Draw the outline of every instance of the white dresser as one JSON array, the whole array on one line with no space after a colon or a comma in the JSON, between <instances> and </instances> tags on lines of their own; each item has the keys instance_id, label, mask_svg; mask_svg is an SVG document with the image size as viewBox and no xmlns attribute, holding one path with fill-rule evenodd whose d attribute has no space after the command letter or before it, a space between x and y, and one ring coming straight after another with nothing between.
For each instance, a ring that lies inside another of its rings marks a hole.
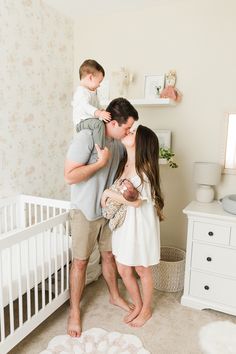
<instances>
[{"instance_id":1,"label":"white dresser","mask_svg":"<svg viewBox=\"0 0 236 354\"><path fill-rule=\"evenodd\" d=\"M219 202L215 201L212 203L207 203L191 202L183 211L188 216L188 227L184 293L180 301L183 305L199 309L204 309L208 308L236 315L236 216L225 212Z\"/></svg>"}]
</instances>

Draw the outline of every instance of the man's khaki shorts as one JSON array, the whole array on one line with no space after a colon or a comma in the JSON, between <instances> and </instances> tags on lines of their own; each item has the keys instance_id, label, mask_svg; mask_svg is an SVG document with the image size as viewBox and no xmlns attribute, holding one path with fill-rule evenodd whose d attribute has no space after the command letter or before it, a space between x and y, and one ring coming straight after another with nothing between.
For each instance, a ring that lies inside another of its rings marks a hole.
<instances>
[{"instance_id":1,"label":"man's khaki shorts","mask_svg":"<svg viewBox=\"0 0 236 354\"><path fill-rule=\"evenodd\" d=\"M72 248L73 258L81 260L87 260L90 256L95 246L97 240L100 252L112 250L111 241L111 231L108 224L108 220L103 217L97 220L91 221L87 220L84 215L80 210L72 209L70 212L71 229L72 241Z\"/></svg>"}]
</instances>

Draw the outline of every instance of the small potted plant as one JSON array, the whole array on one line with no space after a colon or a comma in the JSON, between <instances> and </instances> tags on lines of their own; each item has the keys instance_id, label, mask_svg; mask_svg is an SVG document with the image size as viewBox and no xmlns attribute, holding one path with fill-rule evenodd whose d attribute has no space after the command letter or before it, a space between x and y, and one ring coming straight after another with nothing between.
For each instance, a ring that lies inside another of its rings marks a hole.
<instances>
[{"instance_id":1,"label":"small potted plant","mask_svg":"<svg viewBox=\"0 0 236 354\"><path fill-rule=\"evenodd\" d=\"M174 161L174 159L173 159L175 155L176 154L172 152L170 148L165 148L161 147L160 149L159 156L161 159L165 159L167 162L169 166L169 167L173 168L177 168L178 166Z\"/></svg>"}]
</instances>

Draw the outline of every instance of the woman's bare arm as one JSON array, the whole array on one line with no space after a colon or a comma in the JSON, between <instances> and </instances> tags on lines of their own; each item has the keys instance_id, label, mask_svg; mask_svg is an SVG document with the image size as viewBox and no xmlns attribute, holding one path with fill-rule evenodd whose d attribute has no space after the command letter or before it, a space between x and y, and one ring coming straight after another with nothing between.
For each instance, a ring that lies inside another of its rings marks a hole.
<instances>
[{"instance_id":1,"label":"woman's bare arm","mask_svg":"<svg viewBox=\"0 0 236 354\"><path fill-rule=\"evenodd\" d=\"M126 200L122 195L117 192L106 189L103 193L104 197L108 197L120 203L128 206L132 206L137 208L138 207L141 205L142 201L141 199L137 199L136 201L132 202Z\"/></svg>"}]
</instances>

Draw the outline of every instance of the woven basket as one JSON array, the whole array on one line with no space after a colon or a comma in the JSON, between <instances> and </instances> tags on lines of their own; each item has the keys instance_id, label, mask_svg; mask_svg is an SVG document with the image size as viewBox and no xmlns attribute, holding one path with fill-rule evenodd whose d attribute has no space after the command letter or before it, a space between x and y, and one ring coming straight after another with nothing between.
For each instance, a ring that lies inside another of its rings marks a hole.
<instances>
[{"instance_id":1,"label":"woven basket","mask_svg":"<svg viewBox=\"0 0 236 354\"><path fill-rule=\"evenodd\" d=\"M161 259L159 264L152 267L153 272L154 288L161 291L171 292L175 292L183 290L184 285L184 281L185 259L185 251L177 248L172 247L168 247L164 246L166 247L161 247Z\"/></svg>"}]
</instances>

